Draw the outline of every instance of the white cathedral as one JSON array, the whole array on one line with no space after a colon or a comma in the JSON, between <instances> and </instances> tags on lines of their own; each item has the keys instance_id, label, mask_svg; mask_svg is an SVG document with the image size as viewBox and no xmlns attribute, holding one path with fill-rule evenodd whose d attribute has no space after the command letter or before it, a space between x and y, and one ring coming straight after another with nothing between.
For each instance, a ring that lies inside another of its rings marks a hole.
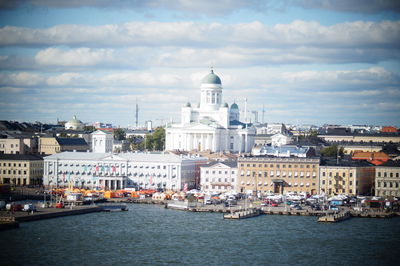
<instances>
[{"instance_id":1,"label":"white cathedral","mask_svg":"<svg viewBox=\"0 0 400 266\"><path fill-rule=\"evenodd\" d=\"M239 122L240 116L238 105L234 102L229 109L228 103L222 104L222 88L221 79L212 71L203 78L201 86L201 97L199 107L192 107L189 102L181 109L181 123L168 125L166 129L166 150L174 150L189 151L193 150L204 151L209 150L213 152L229 151L232 152L250 152L253 145L256 132L255 127L250 124Z\"/></svg>"}]
</instances>

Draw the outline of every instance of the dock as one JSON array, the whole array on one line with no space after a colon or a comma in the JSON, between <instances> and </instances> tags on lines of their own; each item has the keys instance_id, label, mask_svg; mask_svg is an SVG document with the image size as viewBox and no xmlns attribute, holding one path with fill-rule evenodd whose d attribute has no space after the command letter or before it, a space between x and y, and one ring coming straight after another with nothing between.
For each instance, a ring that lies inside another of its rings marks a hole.
<instances>
[{"instance_id":1,"label":"dock","mask_svg":"<svg viewBox=\"0 0 400 266\"><path fill-rule=\"evenodd\" d=\"M17 228L19 227L19 222L15 221L14 217L0 217L0 231L5 230Z\"/></svg>"},{"instance_id":2,"label":"dock","mask_svg":"<svg viewBox=\"0 0 400 266\"><path fill-rule=\"evenodd\" d=\"M72 208L38 208L36 212L30 213L32 212L27 212L19 211L12 213L8 213L5 211L0 211L0 217L12 217L8 219L13 219L17 222L26 222L40 220L44 219L48 219L66 216L83 214L103 211L102 207L96 206L75 206L71 209Z\"/></svg>"},{"instance_id":3,"label":"dock","mask_svg":"<svg viewBox=\"0 0 400 266\"><path fill-rule=\"evenodd\" d=\"M322 216L318 218L318 222L326 222L331 223L343 221L350 218L351 216L350 211L342 211L342 212L331 214L329 214Z\"/></svg>"},{"instance_id":4,"label":"dock","mask_svg":"<svg viewBox=\"0 0 400 266\"><path fill-rule=\"evenodd\" d=\"M261 213L260 209L258 209L254 208L254 209L243 210L235 211L230 213L224 214L223 218L226 219L244 219L254 217L261 215Z\"/></svg>"}]
</instances>

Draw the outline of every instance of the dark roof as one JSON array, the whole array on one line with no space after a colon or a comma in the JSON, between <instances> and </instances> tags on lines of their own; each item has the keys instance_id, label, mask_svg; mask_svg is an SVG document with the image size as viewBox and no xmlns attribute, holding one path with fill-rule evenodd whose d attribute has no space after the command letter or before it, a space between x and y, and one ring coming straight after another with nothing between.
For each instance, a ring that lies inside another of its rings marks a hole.
<instances>
[{"instance_id":1,"label":"dark roof","mask_svg":"<svg viewBox=\"0 0 400 266\"><path fill-rule=\"evenodd\" d=\"M235 161L215 161L213 162L212 162L207 165L201 166L204 167L211 167L215 165L220 163L232 168L238 167L237 166L237 162Z\"/></svg>"},{"instance_id":2,"label":"dark roof","mask_svg":"<svg viewBox=\"0 0 400 266\"><path fill-rule=\"evenodd\" d=\"M57 138L58 143L62 146L79 146L88 145L84 139L82 138Z\"/></svg>"},{"instance_id":3,"label":"dark roof","mask_svg":"<svg viewBox=\"0 0 400 266\"><path fill-rule=\"evenodd\" d=\"M0 154L0 160L43 160L43 157L38 155L20 154Z\"/></svg>"},{"instance_id":4,"label":"dark roof","mask_svg":"<svg viewBox=\"0 0 400 266\"><path fill-rule=\"evenodd\" d=\"M374 165L365 160L357 160L341 159L337 160L336 158L322 158L320 164L322 166L333 166L352 167L369 167L374 166Z\"/></svg>"},{"instance_id":5,"label":"dark roof","mask_svg":"<svg viewBox=\"0 0 400 266\"><path fill-rule=\"evenodd\" d=\"M381 167L400 167L400 160L388 160L388 161L378 166Z\"/></svg>"}]
</instances>

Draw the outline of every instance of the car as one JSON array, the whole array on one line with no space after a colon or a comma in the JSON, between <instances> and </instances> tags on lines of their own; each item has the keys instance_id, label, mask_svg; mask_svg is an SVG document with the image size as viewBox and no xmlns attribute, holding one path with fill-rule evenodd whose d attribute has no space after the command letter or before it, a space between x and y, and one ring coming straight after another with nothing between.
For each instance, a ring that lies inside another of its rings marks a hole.
<instances>
[{"instance_id":1,"label":"car","mask_svg":"<svg viewBox=\"0 0 400 266\"><path fill-rule=\"evenodd\" d=\"M276 203L272 203L271 206L274 207L278 207L278 204Z\"/></svg>"},{"instance_id":2,"label":"car","mask_svg":"<svg viewBox=\"0 0 400 266\"><path fill-rule=\"evenodd\" d=\"M297 205L293 208L297 210L302 210L303 208L299 205Z\"/></svg>"},{"instance_id":3,"label":"car","mask_svg":"<svg viewBox=\"0 0 400 266\"><path fill-rule=\"evenodd\" d=\"M208 205L210 205L214 203L210 200L206 200L205 204Z\"/></svg>"},{"instance_id":4,"label":"car","mask_svg":"<svg viewBox=\"0 0 400 266\"><path fill-rule=\"evenodd\" d=\"M318 211L322 209L321 208L319 205L315 205L314 204L313 209Z\"/></svg>"}]
</instances>

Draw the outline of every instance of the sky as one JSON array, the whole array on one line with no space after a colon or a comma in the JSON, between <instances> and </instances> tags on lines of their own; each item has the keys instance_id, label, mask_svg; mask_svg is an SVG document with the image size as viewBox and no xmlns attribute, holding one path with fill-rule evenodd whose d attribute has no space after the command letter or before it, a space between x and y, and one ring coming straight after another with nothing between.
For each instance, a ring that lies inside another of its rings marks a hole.
<instances>
[{"instance_id":1,"label":"sky","mask_svg":"<svg viewBox=\"0 0 400 266\"><path fill-rule=\"evenodd\" d=\"M199 101L201 79L210 72L211 65L223 83L223 102L236 103L243 112L246 97L248 116L254 121L253 111L258 112L258 122L274 123L279 122L291 124L390 125L400 127L400 2L387 0L283 0L279 1L257 0L146 0L68 0L0 0L0 120L54 123L58 120L70 120L74 114L85 123L102 122L124 127L135 125L135 104L139 104L139 125L150 119L156 126L171 121L180 122L180 108L189 101L195 107Z\"/></svg>"}]
</instances>

